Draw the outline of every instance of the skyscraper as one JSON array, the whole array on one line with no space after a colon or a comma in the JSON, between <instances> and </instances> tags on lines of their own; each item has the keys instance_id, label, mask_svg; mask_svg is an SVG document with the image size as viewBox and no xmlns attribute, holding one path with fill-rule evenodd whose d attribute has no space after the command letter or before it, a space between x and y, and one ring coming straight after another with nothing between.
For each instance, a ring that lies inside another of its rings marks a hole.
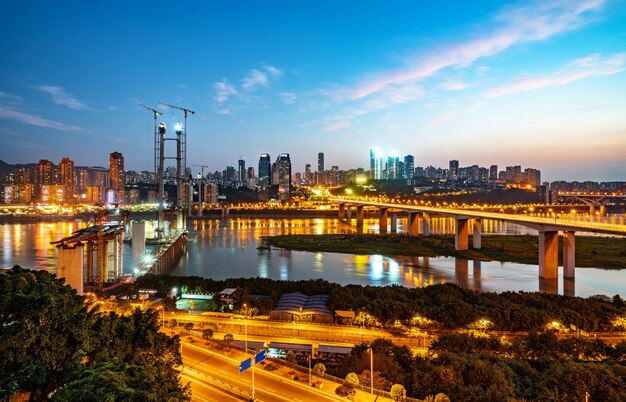
<instances>
[{"instance_id":1,"label":"skyscraper","mask_svg":"<svg viewBox=\"0 0 626 402\"><path fill-rule=\"evenodd\" d=\"M260 155L258 168L259 186L259 200L264 201L269 199L269 187L271 184L271 165L270 154L264 153Z\"/></svg>"},{"instance_id":2,"label":"skyscraper","mask_svg":"<svg viewBox=\"0 0 626 402\"><path fill-rule=\"evenodd\" d=\"M311 184L312 180L311 166L310 164L306 164L305 167L305 180L306 184Z\"/></svg>"},{"instance_id":3,"label":"skyscraper","mask_svg":"<svg viewBox=\"0 0 626 402\"><path fill-rule=\"evenodd\" d=\"M376 155L377 151L376 148L371 148L370 151L370 179L375 181L376 177Z\"/></svg>"},{"instance_id":4,"label":"skyscraper","mask_svg":"<svg viewBox=\"0 0 626 402\"><path fill-rule=\"evenodd\" d=\"M54 165L51 161L47 160L40 160L37 166L36 176L35 191L36 196L41 198L41 194L42 186L47 186L56 184L55 181L55 175L54 171L55 169Z\"/></svg>"},{"instance_id":5,"label":"skyscraper","mask_svg":"<svg viewBox=\"0 0 626 402\"><path fill-rule=\"evenodd\" d=\"M122 154L118 152L114 152L110 154L110 168L109 168L111 184L111 189L116 190L120 190L124 188L124 159Z\"/></svg>"},{"instance_id":6,"label":"skyscraper","mask_svg":"<svg viewBox=\"0 0 626 402\"><path fill-rule=\"evenodd\" d=\"M406 155L404 158L404 178L405 178L409 179L413 177L414 167L414 157L411 155Z\"/></svg>"},{"instance_id":7,"label":"skyscraper","mask_svg":"<svg viewBox=\"0 0 626 402\"><path fill-rule=\"evenodd\" d=\"M498 180L498 169L497 165L491 165L489 169L489 181L494 181Z\"/></svg>"},{"instance_id":8,"label":"skyscraper","mask_svg":"<svg viewBox=\"0 0 626 402\"><path fill-rule=\"evenodd\" d=\"M279 175L278 181L279 189L279 201L288 201L290 198L291 174L291 164L290 157L288 153L281 153L278 158L276 163L277 163Z\"/></svg>"},{"instance_id":9,"label":"skyscraper","mask_svg":"<svg viewBox=\"0 0 626 402\"><path fill-rule=\"evenodd\" d=\"M389 180L394 180L399 178L399 156L397 155L390 155L387 162L386 169L386 179Z\"/></svg>"},{"instance_id":10,"label":"skyscraper","mask_svg":"<svg viewBox=\"0 0 626 402\"><path fill-rule=\"evenodd\" d=\"M318 153L318 172L323 172L324 170L324 153L320 153L322 152Z\"/></svg>"},{"instance_id":11,"label":"skyscraper","mask_svg":"<svg viewBox=\"0 0 626 402\"><path fill-rule=\"evenodd\" d=\"M74 197L75 191L75 177L74 164L73 160L67 158L63 158L60 163L59 167L60 173L60 183L64 189L64 196L66 201L72 201Z\"/></svg>"},{"instance_id":12,"label":"skyscraper","mask_svg":"<svg viewBox=\"0 0 626 402\"><path fill-rule=\"evenodd\" d=\"M238 161L238 182L240 186L245 186L247 183L246 173L245 164L245 160L241 157Z\"/></svg>"},{"instance_id":13,"label":"skyscraper","mask_svg":"<svg viewBox=\"0 0 626 402\"><path fill-rule=\"evenodd\" d=\"M449 165L449 179L454 180L458 180L459 178L459 171L458 173L459 167L459 161L457 160L450 160Z\"/></svg>"}]
</instances>

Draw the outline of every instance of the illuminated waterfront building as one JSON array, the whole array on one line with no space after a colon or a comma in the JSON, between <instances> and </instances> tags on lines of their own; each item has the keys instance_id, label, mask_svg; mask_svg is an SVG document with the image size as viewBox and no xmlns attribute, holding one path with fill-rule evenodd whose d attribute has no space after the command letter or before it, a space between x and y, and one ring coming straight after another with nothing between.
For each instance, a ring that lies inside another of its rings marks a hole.
<instances>
[{"instance_id":1,"label":"illuminated waterfront building","mask_svg":"<svg viewBox=\"0 0 626 402\"><path fill-rule=\"evenodd\" d=\"M60 176L60 180L59 184L63 186L65 190L64 191L65 199L68 203L73 200L75 192L75 174L74 163L72 159L66 158L62 158L59 166Z\"/></svg>"},{"instance_id":2,"label":"illuminated waterfront building","mask_svg":"<svg viewBox=\"0 0 626 402\"><path fill-rule=\"evenodd\" d=\"M271 184L271 165L270 154L264 153L260 155L258 168L259 184L259 200L263 201L268 200L268 196L269 188Z\"/></svg>"},{"instance_id":3,"label":"illuminated waterfront building","mask_svg":"<svg viewBox=\"0 0 626 402\"><path fill-rule=\"evenodd\" d=\"M413 177L414 167L414 157L411 155L406 155L404 158L404 178L410 179Z\"/></svg>"},{"instance_id":4,"label":"illuminated waterfront building","mask_svg":"<svg viewBox=\"0 0 626 402\"><path fill-rule=\"evenodd\" d=\"M276 163L278 167L279 176L278 179L278 183L279 201L288 201L290 198L291 176L291 164L290 157L288 153L281 153L278 158Z\"/></svg>"},{"instance_id":5,"label":"illuminated waterfront building","mask_svg":"<svg viewBox=\"0 0 626 402\"><path fill-rule=\"evenodd\" d=\"M247 183L245 161L242 157L238 161L238 185L241 186L245 186Z\"/></svg>"},{"instance_id":6,"label":"illuminated waterfront building","mask_svg":"<svg viewBox=\"0 0 626 402\"><path fill-rule=\"evenodd\" d=\"M124 159L123 155L119 152L114 152L110 154L109 166L109 170L111 183L111 189L116 190L120 190L124 188Z\"/></svg>"}]
</instances>

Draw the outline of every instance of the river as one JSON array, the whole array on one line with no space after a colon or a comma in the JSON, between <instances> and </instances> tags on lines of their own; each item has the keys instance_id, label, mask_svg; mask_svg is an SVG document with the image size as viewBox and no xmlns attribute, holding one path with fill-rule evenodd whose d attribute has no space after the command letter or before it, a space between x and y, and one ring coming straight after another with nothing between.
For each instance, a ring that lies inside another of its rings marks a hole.
<instances>
[{"instance_id":1,"label":"river","mask_svg":"<svg viewBox=\"0 0 626 402\"><path fill-rule=\"evenodd\" d=\"M410 287L419 287L437 283L455 283L468 288L484 291L544 291L585 297L598 294L626 296L626 270L608 270L592 268L576 268L576 280L539 281L537 265L510 263L470 261L448 257L433 258L368 256L320 252L316 253L275 249L259 249L261 237L282 234L315 234L354 233L356 228L337 219L275 219L231 218L194 221L190 230L187 251L173 271L172 275L194 275L219 279L238 277L263 277L287 280L319 278L338 283L381 286L395 284ZM18 223L0 225L0 267L7 268L17 264L27 268L43 269L56 273L56 250L48 242L67 236L75 230L85 226L84 221L62 222ZM520 226L498 222L483 222L484 234L533 234L532 230ZM430 222L433 233L451 233L454 225L444 218ZM131 273L133 269L130 246L126 244L124 252L124 273ZM365 220L365 232L377 233L377 220ZM403 232L407 220L399 218L399 232Z\"/></svg>"}]
</instances>

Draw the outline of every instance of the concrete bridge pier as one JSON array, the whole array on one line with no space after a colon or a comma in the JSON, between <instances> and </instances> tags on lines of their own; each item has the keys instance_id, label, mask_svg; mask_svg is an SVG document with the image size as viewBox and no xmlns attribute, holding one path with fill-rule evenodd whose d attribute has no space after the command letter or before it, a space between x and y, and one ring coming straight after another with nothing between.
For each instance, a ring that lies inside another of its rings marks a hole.
<instances>
[{"instance_id":1,"label":"concrete bridge pier","mask_svg":"<svg viewBox=\"0 0 626 402\"><path fill-rule=\"evenodd\" d=\"M345 218L345 214L346 204L344 203L339 203L338 216L339 219L343 219Z\"/></svg>"},{"instance_id":2,"label":"concrete bridge pier","mask_svg":"<svg viewBox=\"0 0 626 402\"><path fill-rule=\"evenodd\" d=\"M419 220L419 213L415 212L409 212L408 215L408 234L411 236L417 236L419 233L419 226L418 228Z\"/></svg>"},{"instance_id":3,"label":"concrete bridge pier","mask_svg":"<svg viewBox=\"0 0 626 402\"><path fill-rule=\"evenodd\" d=\"M352 219L352 210L353 210L352 206L348 205L347 208L347 219L350 220Z\"/></svg>"},{"instance_id":4,"label":"concrete bridge pier","mask_svg":"<svg viewBox=\"0 0 626 402\"><path fill-rule=\"evenodd\" d=\"M567 296L575 297L575 280L572 276L572 278L564 278L563 281L563 293L566 297Z\"/></svg>"},{"instance_id":5,"label":"concrete bridge pier","mask_svg":"<svg viewBox=\"0 0 626 402\"><path fill-rule=\"evenodd\" d=\"M482 224L482 219L474 219L473 234L473 248L476 249L481 249Z\"/></svg>"},{"instance_id":6,"label":"concrete bridge pier","mask_svg":"<svg viewBox=\"0 0 626 402\"><path fill-rule=\"evenodd\" d=\"M565 231L563 234L563 278L575 278L575 232L571 231Z\"/></svg>"},{"instance_id":7,"label":"concrete bridge pier","mask_svg":"<svg viewBox=\"0 0 626 402\"><path fill-rule=\"evenodd\" d=\"M430 217L428 213L424 212L422 214L422 232L424 236L430 236Z\"/></svg>"},{"instance_id":8,"label":"concrete bridge pier","mask_svg":"<svg viewBox=\"0 0 626 402\"><path fill-rule=\"evenodd\" d=\"M221 210L222 214L223 219L224 218L229 216L229 208L225 206L222 206Z\"/></svg>"},{"instance_id":9,"label":"concrete bridge pier","mask_svg":"<svg viewBox=\"0 0 626 402\"><path fill-rule=\"evenodd\" d=\"M362 206L357 205L359 206L356 206L356 213L357 227L363 227L364 223L364 206L360 205Z\"/></svg>"},{"instance_id":10,"label":"concrete bridge pier","mask_svg":"<svg viewBox=\"0 0 626 402\"><path fill-rule=\"evenodd\" d=\"M396 212L392 212L391 215L390 231L392 234L396 234L397 232L397 214Z\"/></svg>"},{"instance_id":11,"label":"concrete bridge pier","mask_svg":"<svg viewBox=\"0 0 626 402\"><path fill-rule=\"evenodd\" d=\"M468 250L468 219L464 218L455 218L456 225L455 236L455 250L460 251L464 250Z\"/></svg>"},{"instance_id":12,"label":"concrete bridge pier","mask_svg":"<svg viewBox=\"0 0 626 402\"><path fill-rule=\"evenodd\" d=\"M387 227L388 213L388 209L386 208L380 208L379 215L379 233L382 234L387 234Z\"/></svg>"},{"instance_id":13,"label":"concrete bridge pier","mask_svg":"<svg viewBox=\"0 0 626 402\"><path fill-rule=\"evenodd\" d=\"M549 231L543 230L539 230L539 277L543 279L551 279L558 278L558 231L554 230Z\"/></svg>"}]
</instances>

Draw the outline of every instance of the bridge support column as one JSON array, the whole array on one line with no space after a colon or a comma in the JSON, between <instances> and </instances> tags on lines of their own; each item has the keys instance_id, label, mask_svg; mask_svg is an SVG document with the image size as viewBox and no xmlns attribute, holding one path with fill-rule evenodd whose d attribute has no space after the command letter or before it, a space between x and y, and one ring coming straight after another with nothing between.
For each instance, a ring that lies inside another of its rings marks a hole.
<instances>
[{"instance_id":1,"label":"bridge support column","mask_svg":"<svg viewBox=\"0 0 626 402\"><path fill-rule=\"evenodd\" d=\"M464 250L468 250L468 219L464 219L456 218L455 243L455 250L460 251Z\"/></svg>"},{"instance_id":2,"label":"bridge support column","mask_svg":"<svg viewBox=\"0 0 626 402\"><path fill-rule=\"evenodd\" d=\"M596 205L592 204L589 207L589 215L593 217L595 214L595 206Z\"/></svg>"},{"instance_id":3,"label":"bridge support column","mask_svg":"<svg viewBox=\"0 0 626 402\"><path fill-rule=\"evenodd\" d=\"M409 212L408 215L408 232L410 236L417 236L419 233L419 226L418 228L419 221L418 216L419 218L419 213L413 212Z\"/></svg>"},{"instance_id":4,"label":"bridge support column","mask_svg":"<svg viewBox=\"0 0 626 402\"><path fill-rule=\"evenodd\" d=\"M424 212L423 214L422 212L422 232L424 236L430 236L430 217L428 213Z\"/></svg>"},{"instance_id":5,"label":"bridge support column","mask_svg":"<svg viewBox=\"0 0 626 402\"><path fill-rule=\"evenodd\" d=\"M364 207L362 206L357 206L356 209L356 215L357 223L357 227L363 227L364 223Z\"/></svg>"},{"instance_id":6,"label":"bridge support column","mask_svg":"<svg viewBox=\"0 0 626 402\"><path fill-rule=\"evenodd\" d=\"M558 278L558 231L539 231L539 277L543 279L551 279Z\"/></svg>"},{"instance_id":7,"label":"bridge support column","mask_svg":"<svg viewBox=\"0 0 626 402\"><path fill-rule=\"evenodd\" d=\"M388 209L386 208L380 208L379 223L379 233L382 234L387 234L387 229Z\"/></svg>"},{"instance_id":8,"label":"bridge support column","mask_svg":"<svg viewBox=\"0 0 626 402\"><path fill-rule=\"evenodd\" d=\"M338 216L339 219L343 219L345 218L345 214L346 204L344 203L339 203Z\"/></svg>"},{"instance_id":9,"label":"bridge support column","mask_svg":"<svg viewBox=\"0 0 626 402\"><path fill-rule=\"evenodd\" d=\"M599 209L600 216L605 216L606 214L606 206L604 204L600 204Z\"/></svg>"},{"instance_id":10,"label":"bridge support column","mask_svg":"<svg viewBox=\"0 0 626 402\"><path fill-rule=\"evenodd\" d=\"M397 214L396 212L392 212L391 215L390 231L392 234L396 234L397 232Z\"/></svg>"},{"instance_id":11,"label":"bridge support column","mask_svg":"<svg viewBox=\"0 0 626 402\"><path fill-rule=\"evenodd\" d=\"M473 248L476 249L481 249L482 224L482 219L474 219L473 236Z\"/></svg>"},{"instance_id":12,"label":"bridge support column","mask_svg":"<svg viewBox=\"0 0 626 402\"><path fill-rule=\"evenodd\" d=\"M352 206L348 205L347 208L347 219L350 220L352 219L352 208L353 210Z\"/></svg>"},{"instance_id":13,"label":"bridge support column","mask_svg":"<svg viewBox=\"0 0 626 402\"><path fill-rule=\"evenodd\" d=\"M563 234L563 278L575 278L575 232L571 231L565 231Z\"/></svg>"}]
</instances>

